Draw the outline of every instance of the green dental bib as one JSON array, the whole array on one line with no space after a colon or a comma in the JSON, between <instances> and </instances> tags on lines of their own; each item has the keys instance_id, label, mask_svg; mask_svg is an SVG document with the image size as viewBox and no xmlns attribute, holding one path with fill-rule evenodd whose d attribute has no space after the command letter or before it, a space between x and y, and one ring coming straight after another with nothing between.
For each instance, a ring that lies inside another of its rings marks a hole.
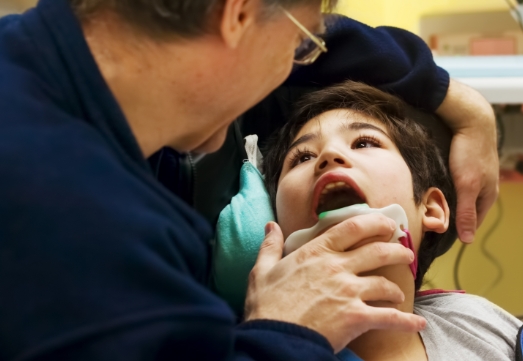
<instances>
[{"instance_id":1,"label":"green dental bib","mask_svg":"<svg viewBox=\"0 0 523 361\"><path fill-rule=\"evenodd\" d=\"M230 204L221 211L217 224L216 240L213 263L213 285L216 291L233 309L238 314L242 315L248 282L248 276L256 261L260 246L264 239L264 228L267 222L276 220L271 207L269 196L264 184L263 177L257 167L261 160L261 155L257 147L257 135L246 137L246 148L249 160L244 163L240 172L240 186L239 193L233 197Z\"/></svg>"}]
</instances>

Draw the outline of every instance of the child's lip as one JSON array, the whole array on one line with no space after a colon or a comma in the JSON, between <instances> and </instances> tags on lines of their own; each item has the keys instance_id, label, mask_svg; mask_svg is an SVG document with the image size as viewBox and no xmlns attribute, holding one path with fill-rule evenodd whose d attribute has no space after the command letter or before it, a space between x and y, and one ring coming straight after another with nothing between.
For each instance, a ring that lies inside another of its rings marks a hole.
<instances>
[{"instance_id":1,"label":"child's lip","mask_svg":"<svg viewBox=\"0 0 523 361\"><path fill-rule=\"evenodd\" d=\"M312 206L312 211L311 209L313 219L317 222L319 218L316 213L319 203L321 193L327 184L335 182L344 182L356 192L362 199L366 199L363 193L359 187L353 179L345 173L341 171L331 171L322 175L316 182L314 188Z\"/></svg>"}]
</instances>

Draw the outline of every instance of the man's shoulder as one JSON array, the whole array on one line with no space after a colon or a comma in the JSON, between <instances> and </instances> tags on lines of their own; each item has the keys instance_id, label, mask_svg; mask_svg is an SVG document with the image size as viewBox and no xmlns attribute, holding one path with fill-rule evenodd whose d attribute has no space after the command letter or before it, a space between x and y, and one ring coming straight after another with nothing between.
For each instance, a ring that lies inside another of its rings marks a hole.
<instances>
[{"instance_id":1,"label":"man's shoulder","mask_svg":"<svg viewBox=\"0 0 523 361\"><path fill-rule=\"evenodd\" d=\"M87 215L91 218L96 218L106 212L113 220L125 214L128 221L132 215L139 218L139 212L149 212L159 214L159 219L168 213L169 219L164 219L167 225L183 224L187 217L197 218L195 213L178 198L166 190L155 179L145 162L141 165L105 138L103 134L83 120L67 114L61 110L48 107L24 111L22 106L9 107L9 115L0 120L0 197L4 206L19 205L21 193L28 200L27 210L35 214L40 212L42 217L54 218L53 211L59 212L66 208L76 213L78 220ZM0 101L0 114L2 109Z\"/></svg>"},{"instance_id":2,"label":"man's shoulder","mask_svg":"<svg viewBox=\"0 0 523 361\"><path fill-rule=\"evenodd\" d=\"M57 85L45 78L46 74L32 64L26 64L27 54L12 54L1 53L6 41L0 33L0 163L7 166L0 167L0 184L8 182L11 178L16 180L16 184L24 186L26 181L33 182L35 178L41 180L43 185L47 175L54 174L56 182L61 177L76 177L85 178L100 172L105 167L113 167L112 176L117 175L122 168L100 130L83 118L79 106L66 97Z\"/></svg>"},{"instance_id":3,"label":"man's shoulder","mask_svg":"<svg viewBox=\"0 0 523 361\"><path fill-rule=\"evenodd\" d=\"M20 116L31 114L32 118L48 115L49 111L56 111L60 108L67 108L65 98L68 94L63 94L61 83L66 77L68 68L62 68L54 61L59 56L49 42L47 35L37 28L28 27L27 21L28 14L35 18L35 10L31 9L25 15L9 15L0 19L0 115L0 122L11 120L24 121Z\"/></svg>"},{"instance_id":4,"label":"man's shoulder","mask_svg":"<svg viewBox=\"0 0 523 361\"><path fill-rule=\"evenodd\" d=\"M163 188L154 178L140 154L138 147L124 119L112 119L111 112L106 112L94 102L86 103L68 77L56 73L57 68L65 73L70 69L57 65L52 68L49 59L37 59L46 54L45 50L26 34L20 17L0 19L0 165L0 207L5 206L52 220L67 220L57 215L69 208L70 217L76 214L75 223L96 219L101 223L114 222L119 218L123 222L142 224L140 213L157 214L156 220L169 226L183 229L189 223L205 230L205 234L209 233L207 228L192 209ZM20 193L29 201L26 208L20 207ZM52 49L47 51L58 57ZM11 210L12 217L17 214Z\"/></svg>"},{"instance_id":5,"label":"man's shoulder","mask_svg":"<svg viewBox=\"0 0 523 361\"><path fill-rule=\"evenodd\" d=\"M9 14L0 18L0 34L4 33L13 29L17 28L20 24L21 15L17 14Z\"/></svg>"},{"instance_id":6,"label":"man's shoulder","mask_svg":"<svg viewBox=\"0 0 523 361\"><path fill-rule=\"evenodd\" d=\"M169 229L169 233L193 234L207 237L210 232L206 223L186 204L162 187L154 178L144 160L142 164L125 152L118 143L95 125L75 114L56 98L40 91L37 80L24 78L28 86L17 85L9 95L4 86L0 86L0 173L0 215L4 209L10 217L0 219L0 223L17 222L28 215L42 222L54 223L58 227L68 222L79 231L96 224L107 229L106 237L117 237L119 228L122 232L135 228L137 237L155 234ZM193 228L199 228L203 232L194 232ZM35 223L31 229L40 230Z\"/></svg>"},{"instance_id":7,"label":"man's shoulder","mask_svg":"<svg viewBox=\"0 0 523 361\"><path fill-rule=\"evenodd\" d=\"M109 162L118 168L118 164L100 134L86 122L68 113L57 102L34 93L31 85L25 87L17 83L10 92L5 86L0 86L0 161L7 167L0 167L0 182L9 180L9 175L21 178L16 181L22 183L27 172L34 172L34 176L44 179L47 172L54 172L56 177L77 175L83 177L92 171L93 165L100 169Z\"/></svg>"},{"instance_id":8,"label":"man's shoulder","mask_svg":"<svg viewBox=\"0 0 523 361\"><path fill-rule=\"evenodd\" d=\"M74 259L81 258L82 250L96 247L99 253L121 253L129 258L136 257L135 262L143 262L145 256L135 248L130 256L131 246L148 250L156 248L166 249L164 257L171 257L177 260L176 264L184 273L188 271L201 280L205 277L207 244L211 234L209 225L192 209L158 183L146 165L140 165L123 152L118 152L95 127L81 119L69 114L58 106L51 104L25 110L22 104L10 105L0 100L0 115L3 108L8 110L0 119L0 239L11 242L0 242L0 252L24 249L24 257L32 256L25 250L44 250L48 248L69 250L67 257ZM75 243L74 249L70 249L73 239Z\"/></svg>"}]
</instances>

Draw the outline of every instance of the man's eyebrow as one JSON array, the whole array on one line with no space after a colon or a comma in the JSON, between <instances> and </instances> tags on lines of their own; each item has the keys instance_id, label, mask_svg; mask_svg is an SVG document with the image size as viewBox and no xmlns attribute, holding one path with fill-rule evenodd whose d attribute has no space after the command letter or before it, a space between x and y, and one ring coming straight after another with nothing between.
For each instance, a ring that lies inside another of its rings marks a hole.
<instances>
[{"instance_id":1,"label":"man's eyebrow","mask_svg":"<svg viewBox=\"0 0 523 361\"><path fill-rule=\"evenodd\" d=\"M353 122L349 123L344 123L340 126L340 130L357 130L368 129L377 131L381 133L387 137L387 138L391 139L390 137L385 131L378 127L370 123L362 122Z\"/></svg>"},{"instance_id":2,"label":"man's eyebrow","mask_svg":"<svg viewBox=\"0 0 523 361\"><path fill-rule=\"evenodd\" d=\"M287 153L292 149L297 146L304 143L308 142L315 139L319 138L319 134L317 133L307 133L296 140L292 143L288 149Z\"/></svg>"}]
</instances>

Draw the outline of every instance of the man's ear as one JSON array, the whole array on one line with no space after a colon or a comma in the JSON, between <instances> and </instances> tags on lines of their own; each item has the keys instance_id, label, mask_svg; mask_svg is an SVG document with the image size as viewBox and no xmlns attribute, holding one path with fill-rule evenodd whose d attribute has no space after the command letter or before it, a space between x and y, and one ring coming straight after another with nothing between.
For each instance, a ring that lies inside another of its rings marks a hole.
<instances>
[{"instance_id":1,"label":"man's ear","mask_svg":"<svg viewBox=\"0 0 523 361\"><path fill-rule=\"evenodd\" d=\"M423 222L422 220L423 228L423 232L431 231L438 233L443 233L448 229L450 212L446 199L440 189L432 187L425 194L423 198L422 204L424 207Z\"/></svg>"},{"instance_id":2,"label":"man's ear","mask_svg":"<svg viewBox=\"0 0 523 361\"><path fill-rule=\"evenodd\" d=\"M252 0L224 0L223 9L220 22L220 33L226 45L230 48L235 49L239 44L242 38L245 34L248 28L256 21L257 13L257 8L256 4L260 1Z\"/></svg>"}]
</instances>

